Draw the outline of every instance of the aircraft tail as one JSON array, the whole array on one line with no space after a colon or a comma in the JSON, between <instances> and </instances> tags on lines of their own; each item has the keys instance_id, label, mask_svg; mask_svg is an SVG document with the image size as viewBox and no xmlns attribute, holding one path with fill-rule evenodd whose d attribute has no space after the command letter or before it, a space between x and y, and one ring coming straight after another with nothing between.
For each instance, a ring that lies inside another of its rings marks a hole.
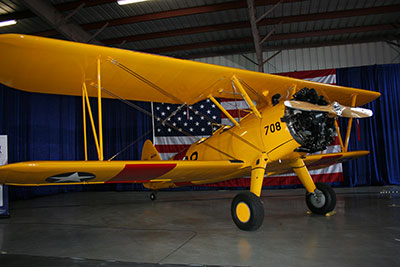
<instances>
[{"instance_id":1,"label":"aircraft tail","mask_svg":"<svg viewBox=\"0 0 400 267\"><path fill-rule=\"evenodd\" d=\"M151 160L156 161L161 160L160 154L158 152L153 144L150 140L146 140L143 146L142 151L141 160Z\"/></svg>"}]
</instances>

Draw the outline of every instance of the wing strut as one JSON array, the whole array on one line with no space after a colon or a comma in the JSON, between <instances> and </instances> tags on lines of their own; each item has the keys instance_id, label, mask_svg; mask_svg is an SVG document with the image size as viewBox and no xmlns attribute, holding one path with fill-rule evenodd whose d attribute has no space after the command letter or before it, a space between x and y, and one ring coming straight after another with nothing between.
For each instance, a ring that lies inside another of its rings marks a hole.
<instances>
[{"instance_id":1,"label":"wing strut","mask_svg":"<svg viewBox=\"0 0 400 267\"><path fill-rule=\"evenodd\" d=\"M83 82L82 89L82 99L83 113L84 135L84 141L85 161L88 161L87 142L86 116L86 105L87 107L90 119L95 143L98 155L98 160L102 162L104 158L103 149L103 140L102 117L102 111L101 78L101 63L99 57L97 60L97 85L98 91L97 89L98 107L98 137L97 132L95 127L94 122L91 106L89 100L87 88L85 82ZM86 104L85 103L86 99Z\"/></svg>"},{"instance_id":2,"label":"wing strut","mask_svg":"<svg viewBox=\"0 0 400 267\"><path fill-rule=\"evenodd\" d=\"M235 75L233 75L231 79L231 80L236 87L238 88L242 95L244 99L248 105L255 115L256 117L261 118L261 115L254 104L253 103L251 99L248 95Z\"/></svg>"},{"instance_id":3,"label":"wing strut","mask_svg":"<svg viewBox=\"0 0 400 267\"><path fill-rule=\"evenodd\" d=\"M99 57L97 60L97 72L98 92L98 113L99 141L100 153L99 160L102 161L103 161L104 156L103 153L103 138L102 119L102 109L101 86L101 63Z\"/></svg>"},{"instance_id":4,"label":"wing strut","mask_svg":"<svg viewBox=\"0 0 400 267\"><path fill-rule=\"evenodd\" d=\"M91 123L93 135L98 155L99 161L101 157L100 150L100 148L98 140L96 128L95 128L93 116L90 103L89 101L87 89L85 82L84 81L82 88L82 94L83 98L87 101L85 106L85 101L83 101L83 109L84 130L84 134L85 156L85 160L87 160L87 146L86 127L86 114L85 116L86 108L86 104L87 106L88 112Z\"/></svg>"},{"instance_id":5,"label":"wing strut","mask_svg":"<svg viewBox=\"0 0 400 267\"><path fill-rule=\"evenodd\" d=\"M226 116L235 124L233 125L239 126L239 124L229 113L214 97L210 94L208 97Z\"/></svg>"},{"instance_id":6,"label":"wing strut","mask_svg":"<svg viewBox=\"0 0 400 267\"><path fill-rule=\"evenodd\" d=\"M350 137L351 130L353 119L354 118L350 118L348 122L347 130L345 140L344 148L344 152L347 152L348 150L349 141ZM352 97L352 99L351 106L354 107L356 103L357 96L355 93Z\"/></svg>"},{"instance_id":7,"label":"wing strut","mask_svg":"<svg viewBox=\"0 0 400 267\"><path fill-rule=\"evenodd\" d=\"M87 142L87 136L86 119L86 109L85 100L86 102L85 95L85 88L84 90L85 84L83 84L82 87L82 105L83 113L82 111L83 117L83 122L84 140L84 149L85 161L89 160L88 159Z\"/></svg>"}]
</instances>

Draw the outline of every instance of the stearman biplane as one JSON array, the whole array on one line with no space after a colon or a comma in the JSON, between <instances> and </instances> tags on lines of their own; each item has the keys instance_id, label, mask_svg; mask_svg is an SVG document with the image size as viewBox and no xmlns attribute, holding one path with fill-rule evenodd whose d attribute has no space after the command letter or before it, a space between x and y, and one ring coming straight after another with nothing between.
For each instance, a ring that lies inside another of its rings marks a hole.
<instances>
[{"instance_id":1,"label":"stearman biplane","mask_svg":"<svg viewBox=\"0 0 400 267\"><path fill-rule=\"evenodd\" d=\"M0 184L29 185L115 183L123 182L142 183L149 189L156 190L190 184L196 185L221 181L251 175L250 192L239 193L233 200L231 208L232 217L236 225L242 230L254 230L260 227L264 218L264 208L260 198L263 181L270 175L295 172L306 190L306 204L313 213L326 214L334 209L336 202L335 192L325 183L314 183L309 171L366 155L368 151L347 152L352 119L372 116L372 112L358 107L376 99L380 94L376 92L318 83L262 73L195 62L107 47L21 35L8 34L0 36L0 82L10 87L30 92L82 96L84 128L85 150L85 161L39 161L15 163L0 167ZM103 160L102 108L101 103L102 97L119 99L126 102L130 100L163 102L184 105L190 105L209 98L231 121L232 125L223 125L209 137L198 140L183 153L183 160L162 160L151 141L146 141L143 148L141 161ZM218 98L246 100L248 115L237 121L219 103ZM86 122L86 112L91 123L99 161L87 161ZM314 153L324 150L338 134L342 153ZM343 142L338 128L337 117L350 117L347 133ZM98 129L96 129L88 97L98 97Z\"/></svg>"}]
</instances>

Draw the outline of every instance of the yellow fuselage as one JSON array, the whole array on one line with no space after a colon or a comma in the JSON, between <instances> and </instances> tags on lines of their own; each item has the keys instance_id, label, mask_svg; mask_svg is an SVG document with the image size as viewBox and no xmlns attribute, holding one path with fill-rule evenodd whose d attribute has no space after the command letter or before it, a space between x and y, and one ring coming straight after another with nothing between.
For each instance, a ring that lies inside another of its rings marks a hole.
<instances>
[{"instance_id":1,"label":"yellow fuselage","mask_svg":"<svg viewBox=\"0 0 400 267\"><path fill-rule=\"evenodd\" d=\"M219 128L213 135L206 139L202 139L190 146L186 154L186 160L240 160L244 162L249 166L253 165L255 160L259 158L261 154L265 153L267 157L267 164L278 161L288 160L299 157L299 153L293 151L301 145L296 142L290 133L286 123L280 120L284 117L285 107L282 103L275 106L268 106L260 109L261 118L256 117L253 113L249 114L240 121L240 125L231 127L227 126Z\"/></svg>"}]
</instances>

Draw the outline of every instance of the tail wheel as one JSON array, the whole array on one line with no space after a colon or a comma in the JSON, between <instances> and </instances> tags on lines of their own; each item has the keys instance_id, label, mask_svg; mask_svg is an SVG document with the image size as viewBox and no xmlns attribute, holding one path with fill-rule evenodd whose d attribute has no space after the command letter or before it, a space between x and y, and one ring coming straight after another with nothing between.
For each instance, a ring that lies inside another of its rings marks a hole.
<instances>
[{"instance_id":1,"label":"tail wheel","mask_svg":"<svg viewBox=\"0 0 400 267\"><path fill-rule=\"evenodd\" d=\"M317 189L312 193L307 193L306 196L306 201L307 205L310 210L311 211L316 214L325 214L331 211L335 208L336 204L336 195L333 189L328 185L324 183L315 183Z\"/></svg>"},{"instance_id":2,"label":"tail wheel","mask_svg":"<svg viewBox=\"0 0 400 267\"><path fill-rule=\"evenodd\" d=\"M262 225L264 218L264 208L261 199L251 192L239 193L232 201L231 210L232 218L236 225L242 230L250 231L254 231L258 229Z\"/></svg>"},{"instance_id":3,"label":"tail wheel","mask_svg":"<svg viewBox=\"0 0 400 267\"><path fill-rule=\"evenodd\" d=\"M149 197L151 199L149 200L155 201L157 198L157 192L152 192Z\"/></svg>"}]
</instances>

